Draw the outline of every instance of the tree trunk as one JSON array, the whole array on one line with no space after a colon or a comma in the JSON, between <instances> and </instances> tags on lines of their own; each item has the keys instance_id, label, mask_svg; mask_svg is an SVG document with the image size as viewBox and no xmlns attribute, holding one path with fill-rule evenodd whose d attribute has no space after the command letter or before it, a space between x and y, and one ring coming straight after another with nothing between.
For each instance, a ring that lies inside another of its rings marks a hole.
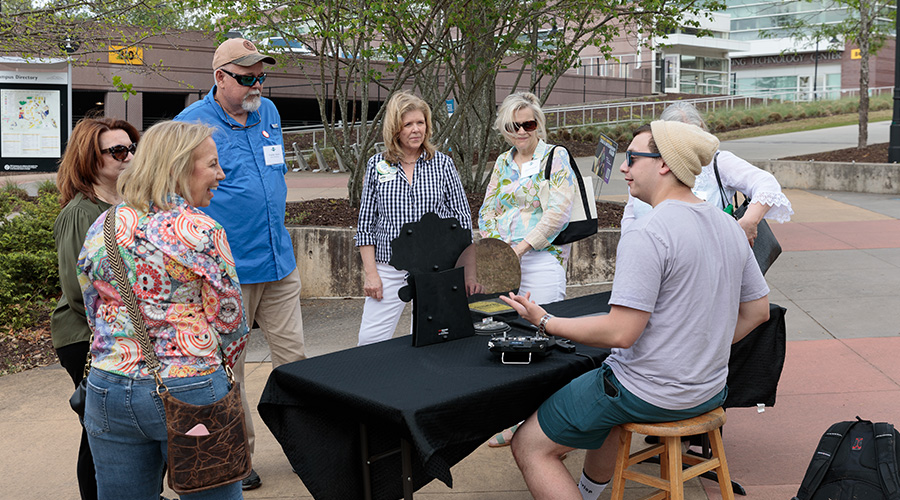
<instances>
[{"instance_id":1,"label":"tree trunk","mask_svg":"<svg viewBox=\"0 0 900 500\"><path fill-rule=\"evenodd\" d=\"M860 24L861 28L858 38L858 44L861 58L860 62L859 91L860 91L858 112L859 114L859 127L858 148L861 149L867 147L868 129L867 131L868 123L869 99L868 91L869 83L869 55L870 49L869 30L872 23L870 10L866 0L861 0L859 9L860 13Z\"/></svg>"}]
</instances>

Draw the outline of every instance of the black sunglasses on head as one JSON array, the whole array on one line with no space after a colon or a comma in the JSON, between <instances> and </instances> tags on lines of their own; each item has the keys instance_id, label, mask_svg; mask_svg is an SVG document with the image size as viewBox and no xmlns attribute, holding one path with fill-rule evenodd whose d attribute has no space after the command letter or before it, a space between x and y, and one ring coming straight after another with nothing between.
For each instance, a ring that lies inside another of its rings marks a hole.
<instances>
[{"instance_id":1,"label":"black sunglasses on head","mask_svg":"<svg viewBox=\"0 0 900 500\"><path fill-rule=\"evenodd\" d=\"M102 149L100 153L108 153L115 159L119 161L123 161L127 158L129 153L133 155L135 153L137 145L133 142L130 146L120 145L116 145L106 149Z\"/></svg>"},{"instance_id":2,"label":"black sunglasses on head","mask_svg":"<svg viewBox=\"0 0 900 500\"><path fill-rule=\"evenodd\" d=\"M221 71L235 79L239 84L243 86L251 87L258 81L261 85L265 81L267 77L266 72L258 76L252 75L239 75L224 69L220 68Z\"/></svg>"},{"instance_id":3,"label":"black sunglasses on head","mask_svg":"<svg viewBox=\"0 0 900 500\"><path fill-rule=\"evenodd\" d=\"M629 151L625 151L626 162L627 166L631 167L634 161L634 157L639 157L658 158L662 157L660 153L639 152Z\"/></svg>"},{"instance_id":4,"label":"black sunglasses on head","mask_svg":"<svg viewBox=\"0 0 900 500\"><path fill-rule=\"evenodd\" d=\"M528 132L535 131L538 125L536 120L529 120L521 123L517 122L513 122L508 125L507 128L510 132L516 132L521 128Z\"/></svg>"}]
</instances>

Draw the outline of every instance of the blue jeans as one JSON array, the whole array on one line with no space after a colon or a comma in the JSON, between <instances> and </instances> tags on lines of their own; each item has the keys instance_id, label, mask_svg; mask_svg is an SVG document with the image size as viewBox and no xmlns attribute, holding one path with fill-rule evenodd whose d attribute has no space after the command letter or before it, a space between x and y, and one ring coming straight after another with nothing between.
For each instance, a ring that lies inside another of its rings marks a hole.
<instances>
[{"instance_id":1,"label":"blue jeans","mask_svg":"<svg viewBox=\"0 0 900 500\"><path fill-rule=\"evenodd\" d=\"M167 435L163 403L156 393L155 380L136 380L93 368L89 374L84 423L96 469L99 500L112 500L121 498L127 491L127 497L136 500L159 500L163 466L167 458ZM229 390L227 378L223 368L207 376L165 379L165 383L172 395L181 401L197 405L211 404L225 396ZM181 496L184 500L242 499L241 481L202 492Z\"/></svg>"}]
</instances>

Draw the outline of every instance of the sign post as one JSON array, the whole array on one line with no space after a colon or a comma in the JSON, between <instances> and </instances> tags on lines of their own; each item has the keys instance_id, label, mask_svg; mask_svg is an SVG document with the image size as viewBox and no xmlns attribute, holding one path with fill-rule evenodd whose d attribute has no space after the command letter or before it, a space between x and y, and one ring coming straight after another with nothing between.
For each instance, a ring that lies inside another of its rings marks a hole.
<instances>
[{"instance_id":1,"label":"sign post","mask_svg":"<svg viewBox=\"0 0 900 500\"><path fill-rule=\"evenodd\" d=\"M71 129L71 69L68 61L63 59L43 60L28 60L17 57L1 57L0 62L0 168L6 171L21 171L52 172L56 170Z\"/></svg>"}]
</instances>

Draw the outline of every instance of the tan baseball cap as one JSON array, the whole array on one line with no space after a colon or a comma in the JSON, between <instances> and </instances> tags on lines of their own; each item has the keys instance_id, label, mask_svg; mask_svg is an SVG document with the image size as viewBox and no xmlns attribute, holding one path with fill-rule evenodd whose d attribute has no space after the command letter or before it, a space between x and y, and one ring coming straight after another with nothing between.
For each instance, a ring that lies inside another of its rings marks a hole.
<instances>
[{"instance_id":1,"label":"tan baseball cap","mask_svg":"<svg viewBox=\"0 0 900 500\"><path fill-rule=\"evenodd\" d=\"M273 57L260 54L254 44L248 40L240 38L233 38L225 41L217 48L213 58L212 67L214 70L230 63L245 67L251 66L261 61L270 64L277 63Z\"/></svg>"}]
</instances>

